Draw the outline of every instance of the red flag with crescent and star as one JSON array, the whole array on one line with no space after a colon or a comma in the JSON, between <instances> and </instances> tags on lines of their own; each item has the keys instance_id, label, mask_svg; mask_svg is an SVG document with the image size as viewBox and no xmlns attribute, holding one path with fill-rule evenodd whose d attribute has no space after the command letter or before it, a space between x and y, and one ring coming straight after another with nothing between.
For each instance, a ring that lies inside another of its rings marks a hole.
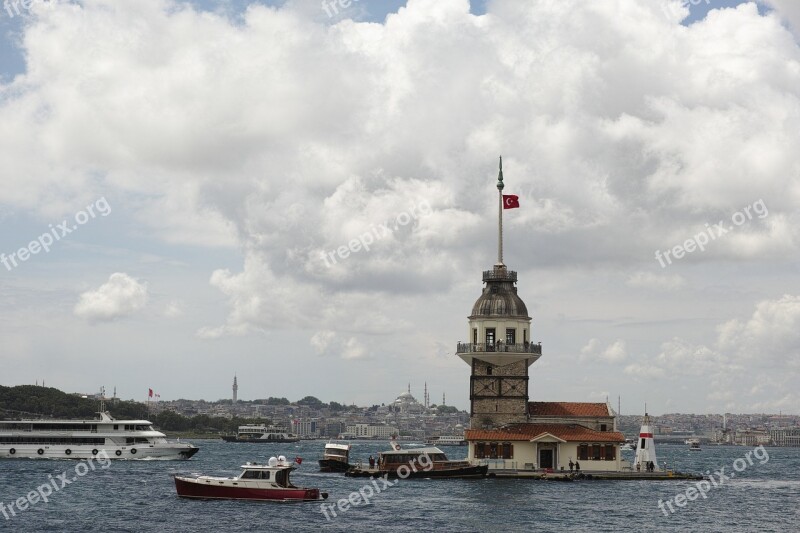
<instances>
[{"instance_id":1,"label":"red flag with crescent and star","mask_svg":"<svg viewBox=\"0 0 800 533\"><path fill-rule=\"evenodd\" d=\"M519 200L517 195L503 195L503 208L507 209L520 208Z\"/></svg>"}]
</instances>

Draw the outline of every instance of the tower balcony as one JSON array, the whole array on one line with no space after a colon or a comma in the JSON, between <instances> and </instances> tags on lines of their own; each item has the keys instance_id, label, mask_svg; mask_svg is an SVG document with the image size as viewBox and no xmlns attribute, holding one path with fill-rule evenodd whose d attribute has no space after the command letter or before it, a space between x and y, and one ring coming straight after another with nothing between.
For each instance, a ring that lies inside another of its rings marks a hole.
<instances>
[{"instance_id":1,"label":"tower balcony","mask_svg":"<svg viewBox=\"0 0 800 533\"><path fill-rule=\"evenodd\" d=\"M492 270L483 271L483 282L494 281L517 282L517 272L506 270L504 266L503 268L496 268Z\"/></svg>"},{"instance_id":2,"label":"tower balcony","mask_svg":"<svg viewBox=\"0 0 800 533\"><path fill-rule=\"evenodd\" d=\"M536 343L508 344L500 342L495 344L489 343L457 343L457 354L480 353L496 353L519 354L531 354L541 356L542 352L541 343Z\"/></svg>"}]
</instances>

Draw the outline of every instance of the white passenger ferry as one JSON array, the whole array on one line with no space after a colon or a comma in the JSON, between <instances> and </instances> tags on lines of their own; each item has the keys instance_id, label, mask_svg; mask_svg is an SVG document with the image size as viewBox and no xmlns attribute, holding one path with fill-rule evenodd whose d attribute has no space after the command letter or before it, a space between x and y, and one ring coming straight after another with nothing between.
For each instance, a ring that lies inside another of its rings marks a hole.
<instances>
[{"instance_id":1,"label":"white passenger ferry","mask_svg":"<svg viewBox=\"0 0 800 533\"><path fill-rule=\"evenodd\" d=\"M0 420L0 458L65 458L82 459L95 456L103 450L111 459L189 459L199 450L191 444L168 441L163 433L153 429L151 422L144 420L115 420L106 412L100 412L100 419L86 420Z\"/></svg>"},{"instance_id":2,"label":"white passenger ferry","mask_svg":"<svg viewBox=\"0 0 800 533\"><path fill-rule=\"evenodd\" d=\"M441 436L429 439L425 442L429 445L436 446L461 446L466 445L466 442L463 436Z\"/></svg>"}]
</instances>

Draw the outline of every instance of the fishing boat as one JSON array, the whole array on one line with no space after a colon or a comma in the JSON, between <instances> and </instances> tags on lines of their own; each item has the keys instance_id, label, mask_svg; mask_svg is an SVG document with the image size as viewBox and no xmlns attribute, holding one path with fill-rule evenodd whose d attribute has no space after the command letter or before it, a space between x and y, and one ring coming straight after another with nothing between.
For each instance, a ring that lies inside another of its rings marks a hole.
<instances>
[{"instance_id":1,"label":"fishing boat","mask_svg":"<svg viewBox=\"0 0 800 533\"><path fill-rule=\"evenodd\" d=\"M325 446L323 454L323 458L319 460L320 472L346 472L352 465L349 464L349 455L351 448L350 444L332 442L328 442Z\"/></svg>"},{"instance_id":2,"label":"fishing boat","mask_svg":"<svg viewBox=\"0 0 800 533\"><path fill-rule=\"evenodd\" d=\"M377 465L368 467L356 466L348 470L345 475L349 477L381 477L386 476L391 479L396 478L484 478L488 472L488 465L473 465L466 461L450 461L443 451L436 447L426 447L402 449L397 441L391 440L392 450L379 453Z\"/></svg>"},{"instance_id":3,"label":"fishing boat","mask_svg":"<svg viewBox=\"0 0 800 533\"><path fill-rule=\"evenodd\" d=\"M199 448L187 443L167 441L165 434L154 429L151 422L146 420L114 419L107 411L100 411L100 419L66 420L43 419L37 420L0 420L0 458L88 459L99 455L113 459L159 459L170 460L187 459L196 454Z\"/></svg>"},{"instance_id":4,"label":"fishing boat","mask_svg":"<svg viewBox=\"0 0 800 533\"><path fill-rule=\"evenodd\" d=\"M273 443L290 443L299 442L299 437L291 433L284 427L249 424L238 427L237 435L222 436L222 439L227 442Z\"/></svg>"},{"instance_id":5,"label":"fishing boat","mask_svg":"<svg viewBox=\"0 0 800 533\"><path fill-rule=\"evenodd\" d=\"M218 477L203 475L192 477L174 475L175 486L179 497L199 499L229 499L289 502L294 501L315 501L327 498L328 494L323 492L318 488L306 488L294 486L290 480L290 474L303 460L298 458L291 462L283 456L270 457L267 464L247 463L241 466L242 471L237 477Z\"/></svg>"}]
</instances>

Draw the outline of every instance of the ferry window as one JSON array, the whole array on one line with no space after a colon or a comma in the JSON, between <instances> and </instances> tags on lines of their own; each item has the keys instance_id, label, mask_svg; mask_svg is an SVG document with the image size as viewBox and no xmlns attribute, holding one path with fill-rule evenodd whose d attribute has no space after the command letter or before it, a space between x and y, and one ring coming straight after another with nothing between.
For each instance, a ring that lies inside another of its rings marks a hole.
<instances>
[{"instance_id":1,"label":"ferry window","mask_svg":"<svg viewBox=\"0 0 800 533\"><path fill-rule=\"evenodd\" d=\"M593 448L592 453L592 459L595 460L600 460L601 458L601 447L599 444L595 444L591 447Z\"/></svg>"},{"instance_id":2,"label":"ferry window","mask_svg":"<svg viewBox=\"0 0 800 533\"><path fill-rule=\"evenodd\" d=\"M486 330L486 334L485 338L487 346L488 345L494 345L495 341L495 328L487 328Z\"/></svg>"},{"instance_id":3,"label":"ferry window","mask_svg":"<svg viewBox=\"0 0 800 533\"><path fill-rule=\"evenodd\" d=\"M513 445L510 443L503 443L502 448L502 455L503 459L512 459L513 457Z\"/></svg>"},{"instance_id":4,"label":"ferry window","mask_svg":"<svg viewBox=\"0 0 800 533\"><path fill-rule=\"evenodd\" d=\"M118 424L114 424L113 428L114 430L118 430L119 429L119 425Z\"/></svg>"},{"instance_id":5,"label":"ferry window","mask_svg":"<svg viewBox=\"0 0 800 533\"><path fill-rule=\"evenodd\" d=\"M581 444L578 448L578 454L579 460L588 460L588 444Z\"/></svg>"},{"instance_id":6,"label":"ferry window","mask_svg":"<svg viewBox=\"0 0 800 533\"><path fill-rule=\"evenodd\" d=\"M481 459L485 457L485 444L481 442L480 443L476 443L475 448L475 458Z\"/></svg>"},{"instance_id":7,"label":"ferry window","mask_svg":"<svg viewBox=\"0 0 800 533\"><path fill-rule=\"evenodd\" d=\"M515 344L516 334L516 329L510 328L506 330L506 344Z\"/></svg>"},{"instance_id":8,"label":"ferry window","mask_svg":"<svg viewBox=\"0 0 800 533\"><path fill-rule=\"evenodd\" d=\"M605 459L611 461L615 460L615 449L614 445L610 444L608 444L605 448Z\"/></svg>"}]
</instances>

